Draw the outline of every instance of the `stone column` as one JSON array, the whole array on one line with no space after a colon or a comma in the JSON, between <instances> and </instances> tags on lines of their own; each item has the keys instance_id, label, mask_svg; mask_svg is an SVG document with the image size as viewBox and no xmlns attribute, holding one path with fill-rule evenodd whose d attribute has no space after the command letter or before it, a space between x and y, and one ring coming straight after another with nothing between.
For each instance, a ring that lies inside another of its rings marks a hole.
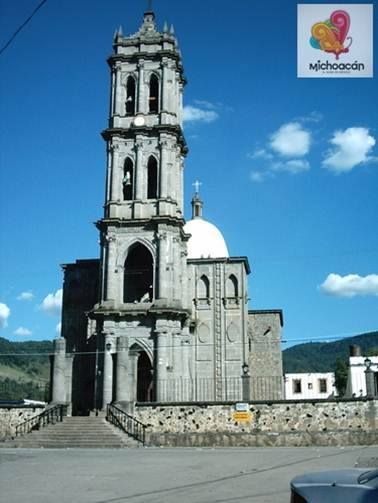
<instances>
[{"instance_id":1,"label":"stone column","mask_svg":"<svg viewBox=\"0 0 378 503\"><path fill-rule=\"evenodd\" d=\"M119 189L118 185L120 184L119 175L119 144L113 144L111 148L112 156L112 164L111 173L110 188L109 201L116 201L119 197Z\"/></svg>"},{"instance_id":2,"label":"stone column","mask_svg":"<svg viewBox=\"0 0 378 503\"><path fill-rule=\"evenodd\" d=\"M110 103L109 109L110 111L110 115L114 115L115 111L115 69L116 68L112 67L111 74L111 84Z\"/></svg>"},{"instance_id":3,"label":"stone column","mask_svg":"<svg viewBox=\"0 0 378 503\"><path fill-rule=\"evenodd\" d=\"M181 400L185 401L189 401L193 400L193 381L190 377L190 338L188 325L183 329L183 333L180 339L181 351L182 359L181 370L182 392Z\"/></svg>"},{"instance_id":4,"label":"stone column","mask_svg":"<svg viewBox=\"0 0 378 503\"><path fill-rule=\"evenodd\" d=\"M178 103L178 118L180 126L182 127L183 121L183 86L180 82L179 86Z\"/></svg>"},{"instance_id":5,"label":"stone column","mask_svg":"<svg viewBox=\"0 0 378 503\"><path fill-rule=\"evenodd\" d=\"M113 339L110 334L105 334L104 349L104 360L103 383L103 405L104 410L108 404L112 402L113 380L113 358L112 360Z\"/></svg>"},{"instance_id":6,"label":"stone column","mask_svg":"<svg viewBox=\"0 0 378 503\"><path fill-rule=\"evenodd\" d=\"M161 149L160 158L160 198L167 198L168 194L168 175L167 171L168 167L167 160L167 145L168 147L167 141L163 140L160 144L160 151Z\"/></svg>"},{"instance_id":7,"label":"stone column","mask_svg":"<svg viewBox=\"0 0 378 503\"><path fill-rule=\"evenodd\" d=\"M117 341L117 371L116 394L116 401L130 401L129 376L128 369L129 365L128 344L128 337L119 337Z\"/></svg>"},{"instance_id":8,"label":"stone column","mask_svg":"<svg viewBox=\"0 0 378 503\"><path fill-rule=\"evenodd\" d=\"M115 68L115 86L114 107L114 115L120 115L121 111L121 106L120 93L121 89L120 78L120 70L121 68L118 64Z\"/></svg>"},{"instance_id":9,"label":"stone column","mask_svg":"<svg viewBox=\"0 0 378 503\"><path fill-rule=\"evenodd\" d=\"M178 178L178 183L179 185L178 190L177 201L180 213L183 214L184 212L183 196L184 178L184 158L179 153L179 158L178 167L179 171Z\"/></svg>"},{"instance_id":10,"label":"stone column","mask_svg":"<svg viewBox=\"0 0 378 503\"><path fill-rule=\"evenodd\" d=\"M65 376L66 402L67 403L68 403L67 415L71 416L72 412L72 390L73 364L75 356L74 354L66 354L65 368L66 372Z\"/></svg>"},{"instance_id":11,"label":"stone column","mask_svg":"<svg viewBox=\"0 0 378 503\"><path fill-rule=\"evenodd\" d=\"M167 266L167 232L159 232L159 242L158 259L159 263L158 284L158 299L168 299L168 294L167 287L168 287L166 278L167 276L166 268Z\"/></svg>"},{"instance_id":12,"label":"stone column","mask_svg":"<svg viewBox=\"0 0 378 503\"><path fill-rule=\"evenodd\" d=\"M130 386L130 395L129 399L132 403L137 401L137 372L138 368L137 366L139 354L138 352L132 352L130 355L129 361L128 374L128 379Z\"/></svg>"},{"instance_id":13,"label":"stone column","mask_svg":"<svg viewBox=\"0 0 378 503\"><path fill-rule=\"evenodd\" d=\"M107 156L107 163L106 184L105 204L109 202L111 199L111 194L112 172L112 154L113 150L112 146L110 146L108 141ZM108 216L109 209L107 207L106 212L106 216Z\"/></svg>"},{"instance_id":14,"label":"stone column","mask_svg":"<svg viewBox=\"0 0 378 503\"><path fill-rule=\"evenodd\" d=\"M52 398L52 403L66 403L66 341L63 337L54 340L54 354L53 375Z\"/></svg>"},{"instance_id":15,"label":"stone column","mask_svg":"<svg viewBox=\"0 0 378 503\"><path fill-rule=\"evenodd\" d=\"M145 99L144 86L144 61L140 59L138 69L139 70L138 75L138 93L137 112L140 113L146 113L147 109L147 104Z\"/></svg>"},{"instance_id":16,"label":"stone column","mask_svg":"<svg viewBox=\"0 0 378 503\"><path fill-rule=\"evenodd\" d=\"M107 253L106 274L106 282L107 282L106 286L107 298L106 300L110 300L115 301L116 299L116 289L117 285L114 276L114 271L116 267L116 255L115 236L109 234L106 236L107 242Z\"/></svg>"},{"instance_id":17,"label":"stone column","mask_svg":"<svg viewBox=\"0 0 378 503\"><path fill-rule=\"evenodd\" d=\"M166 331L156 331L156 344L155 348L156 354L155 377L156 395L156 401L162 402L167 400L167 393L166 393L168 384L167 379L167 368L168 334Z\"/></svg>"},{"instance_id":18,"label":"stone column","mask_svg":"<svg viewBox=\"0 0 378 503\"><path fill-rule=\"evenodd\" d=\"M182 266L180 252L181 246L180 239L177 235L173 237L173 284L173 299L180 301L181 305L185 304L182 297L183 293L181 290L182 268L180 267Z\"/></svg>"},{"instance_id":19,"label":"stone column","mask_svg":"<svg viewBox=\"0 0 378 503\"><path fill-rule=\"evenodd\" d=\"M146 198L146 194L144 179L144 166L142 166L143 160L143 143L140 139L135 143L136 153L135 171L134 178L136 179L135 196L136 199L139 200Z\"/></svg>"},{"instance_id":20,"label":"stone column","mask_svg":"<svg viewBox=\"0 0 378 503\"><path fill-rule=\"evenodd\" d=\"M181 280L181 285L182 291L181 296L184 309L189 309L190 302L189 299L188 282L187 259L187 246L185 242L180 245L180 251L181 269L182 273Z\"/></svg>"},{"instance_id":21,"label":"stone column","mask_svg":"<svg viewBox=\"0 0 378 503\"><path fill-rule=\"evenodd\" d=\"M168 78L167 59L165 58L164 57L161 66L162 69L161 74L162 75L161 80L161 108L160 106L161 111L168 111L167 94Z\"/></svg>"},{"instance_id":22,"label":"stone column","mask_svg":"<svg viewBox=\"0 0 378 503\"><path fill-rule=\"evenodd\" d=\"M367 368L365 371L366 391L366 397L371 398L375 396L375 391L374 372L370 369L372 368Z\"/></svg>"}]
</instances>

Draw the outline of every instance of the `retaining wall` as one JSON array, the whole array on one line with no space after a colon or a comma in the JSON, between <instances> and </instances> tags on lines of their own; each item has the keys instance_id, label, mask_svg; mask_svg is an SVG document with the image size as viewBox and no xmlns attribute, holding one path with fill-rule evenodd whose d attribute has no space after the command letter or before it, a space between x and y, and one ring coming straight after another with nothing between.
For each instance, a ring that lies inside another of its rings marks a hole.
<instances>
[{"instance_id":1,"label":"retaining wall","mask_svg":"<svg viewBox=\"0 0 378 503\"><path fill-rule=\"evenodd\" d=\"M25 421L41 413L46 408L43 406L25 406L21 407L0 407L0 441L11 438L15 437L15 432L16 426Z\"/></svg>"},{"instance_id":2,"label":"retaining wall","mask_svg":"<svg viewBox=\"0 0 378 503\"><path fill-rule=\"evenodd\" d=\"M378 400L368 399L357 399L353 400L309 400L298 402L252 402L237 408L236 403L212 404L137 404L133 415L147 426L148 445L165 446L307 446L312 445L333 446L378 444ZM238 412L236 408L246 409Z\"/></svg>"}]
</instances>

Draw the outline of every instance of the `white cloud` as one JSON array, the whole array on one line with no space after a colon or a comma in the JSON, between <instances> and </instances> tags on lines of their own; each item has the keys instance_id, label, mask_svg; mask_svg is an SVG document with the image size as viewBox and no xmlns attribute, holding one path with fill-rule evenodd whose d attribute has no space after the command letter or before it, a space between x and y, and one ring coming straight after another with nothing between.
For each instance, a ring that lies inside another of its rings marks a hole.
<instances>
[{"instance_id":1,"label":"white cloud","mask_svg":"<svg viewBox=\"0 0 378 503\"><path fill-rule=\"evenodd\" d=\"M323 120L323 116L320 112L316 111L312 111L311 113L305 116L299 117L293 120L298 121L305 123L317 123Z\"/></svg>"},{"instance_id":2,"label":"white cloud","mask_svg":"<svg viewBox=\"0 0 378 503\"><path fill-rule=\"evenodd\" d=\"M251 171L250 173L250 177L251 181L259 183L263 182L267 177L268 176L268 172L256 171Z\"/></svg>"},{"instance_id":3,"label":"white cloud","mask_svg":"<svg viewBox=\"0 0 378 503\"><path fill-rule=\"evenodd\" d=\"M213 110L216 108L216 105L206 100L201 100L195 99L194 102L197 105L202 108Z\"/></svg>"},{"instance_id":4,"label":"white cloud","mask_svg":"<svg viewBox=\"0 0 378 503\"><path fill-rule=\"evenodd\" d=\"M56 332L60 337L61 333L61 322L59 322L56 326Z\"/></svg>"},{"instance_id":5,"label":"white cloud","mask_svg":"<svg viewBox=\"0 0 378 503\"><path fill-rule=\"evenodd\" d=\"M325 293L333 296L350 297L368 295L373 295L378 296L378 274L372 274L365 276L360 276L356 274L351 274L343 276L334 273L330 273L320 287L320 289Z\"/></svg>"},{"instance_id":6,"label":"white cloud","mask_svg":"<svg viewBox=\"0 0 378 503\"><path fill-rule=\"evenodd\" d=\"M189 106L184 106L183 113L183 118L184 122L202 122L209 123L215 121L219 116L217 112L213 110L202 108L192 106L188 105Z\"/></svg>"},{"instance_id":7,"label":"white cloud","mask_svg":"<svg viewBox=\"0 0 378 503\"><path fill-rule=\"evenodd\" d=\"M55 293L51 293L46 296L39 308L48 314L55 315L59 315L61 311L62 303L62 289L58 289Z\"/></svg>"},{"instance_id":8,"label":"white cloud","mask_svg":"<svg viewBox=\"0 0 378 503\"><path fill-rule=\"evenodd\" d=\"M250 179L254 182L261 182L268 178L274 177L278 172L285 172L294 175L310 170L310 163L303 157L309 153L311 142L311 132L303 127L300 120L304 121L305 117L282 125L279 129L272 134L264 147L258 147L251 153L246 154L249 159L258 160L261 162L267 161L262 169L250 171ZM307 116L307 121L315 122L321 120L321 115L315 112Z\"/></svg>"},{"instance_id":9,"label":"white cloud","mask_svg":"<svg viewBox=\"0 0 378 503\"><path fill-rule=\"evenodd\" d=\"M33 332L26 328L21 326L22 327L17 328L13 333L18 336L31 336Z\"/></svg>"},{"instance_id":10,"label":"white cloud","mask_svg":"<svg viewBox=\"0 0 378 503\"><path fill-rule=\"evenodd\" d=\"M323 166L336 173L348 172L358 165L366 162L370 160L368 155L374 146L376 142L375 138L369 134L369 129L361 127L352 127L342 131L336 131L330 141L334 147L331 151L327 153L326 157L323 162Z\"/></svg>"},{"instance_id":11,"label":"white cloud","mask_svg":"<svg viewBox=\"0 0 378 503\"><path fill-rule=\"evenodd\" d=\"M7 320L10 315L11 312L9 307L5 304L4 303L0 303L0 328L3 328L7 326Z\"/></svg>"},{"instance_id":12,"label":"white cloud","mask_svg":"<svg viewBox=\"0 0 378 503\"><path fill-rule=\"evenodd\" d=\"M292 122L283 125L274 133L271 135L270 142L270 146L277 154L287 157L301 157L307 154L309 151L311 140L311 135L309 131L305 130L299 122Z\"/></svg>"},{"instance_id":13,"label":"white cloud","mask_svg":"<svg viewBox=\"0 0 378 503\"><path fill-rule=\"evenodd\" d=\"M256 149L254 152L250 153L247 154L247 157L251 159L259 159L270 160L274 158L274 156L264 148L258 148L260 149Z\"/></svg>"},{"instance_id":14,"label":"white cloud","mask_svg":"<svg viewBox=\"0 0 378 503\"><path fill-rule=\"evenodd\" d=\"M17 300L21 300L30 301L34 298L34 294L30 291L24 291L26 292L22 292L17 298Z\"/></svg>"},{"instance_id":15,"label":"white cloud","mask_svg":"<svg viewBox=\"0 0 378 503\"><path fill-rule=\"evenodd\" d=\"M303 159L292 159L294 160L289 160L285 162L279 162L272 164L271 169L274 171L285 171L293 174L297 174L306 171L310 170L310 165L308 161Z\"/></svg>"}]
</instances>

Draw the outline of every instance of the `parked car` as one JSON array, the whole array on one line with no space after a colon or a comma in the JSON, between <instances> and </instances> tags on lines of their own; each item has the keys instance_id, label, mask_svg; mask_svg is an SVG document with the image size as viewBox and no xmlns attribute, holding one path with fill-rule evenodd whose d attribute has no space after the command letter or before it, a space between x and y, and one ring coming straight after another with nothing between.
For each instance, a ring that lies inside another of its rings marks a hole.
<instances>
[{"instance_id":1,"label":"parked car","mask_svg":"<svg viewBox=\"0 0 378 503\"><path fill-rule=\"evenodd\" d=\"M368 469L350 469L319 472L301 475L294 478L290 483L291 489L291 503L378 503L378 469Z\"/></svg>"}]
</instances>

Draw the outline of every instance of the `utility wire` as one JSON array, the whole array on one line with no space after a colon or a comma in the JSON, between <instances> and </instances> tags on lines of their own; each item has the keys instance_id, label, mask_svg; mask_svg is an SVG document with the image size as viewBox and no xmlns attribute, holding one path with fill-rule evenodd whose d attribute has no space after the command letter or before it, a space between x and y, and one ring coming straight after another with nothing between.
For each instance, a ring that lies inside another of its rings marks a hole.
<instances>
[{"instance_id":1,"label":"utility wire","mask_svg":"<svg viewBox=\"0 0 378 503\"><path fill-rule=\"evenodd\" d=\"M32 13L21 25L14 33L10 38L6 44L0 49L0 55L6 50L20 32L31 20L37 12L47 1L48 0L42 0L38 6L36 7Z\"/></svg>"},{"instance_id":2,"label":"utility wire","mask_svg":"<svg viewBox=\"0 0 378 503\"><path fill-rule=\"evenodd\" d=\"M378 331L371 331L363 334L344 334L316 337L298 338L286 340L280 340L281 344L285 344L299 341L311 343L312 342L325 342L331 340L335 341L360 335L376 334ZM0 352L0 357L15 356L29 357L34 356L47 356L54 355L54 352L38 352L28 353L26 352L10 353ZM73 355L87 355L104 354L108 351L71 351L64 354ZM169 348L180 349L182 346L178 345L166 345L160 347L162 348ZM210 347L215 346L215 343L200 343L200 347ZM235 346L248 344L248 342L235 342L231 344ZM254 341L253 343L255 347L260 344L264 344L264 341ZM185 347L194 347L194 343L186 343Z\"/></svg>"}]
</instances>

